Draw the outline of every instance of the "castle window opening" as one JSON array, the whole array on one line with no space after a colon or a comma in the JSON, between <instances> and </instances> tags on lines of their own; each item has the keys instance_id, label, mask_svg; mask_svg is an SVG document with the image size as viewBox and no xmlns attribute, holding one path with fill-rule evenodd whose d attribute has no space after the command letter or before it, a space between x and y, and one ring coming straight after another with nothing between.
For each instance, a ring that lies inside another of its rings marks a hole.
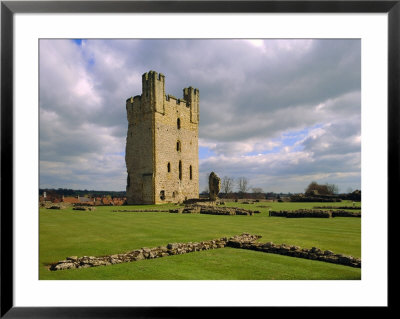
<instances>
[{"instance_id":1,"label":"castle window opening","mask_svg":"<svg viewBox=\"0 0 400 319\"><path fill-rule=\"evenodd\" d=\"M183 162L179 161L179 179L182 180L182 163Z\"/></svg>"},{"instance_id":2,"label":"castle window opening","mask_svg":"<svg viewBox=\"0 0 400 319\"><path fill-rule=\"evenodd\" d=\"M192 167L190 164L189 170L190 176L190 180L192 180Z\"/></svg>"},{"instance_id":3,"label":"castle window opening","mask_svg":"<svg viewBox=\"0 0 400 319\"><path fill-rule=\"evenodd\" d=\"M167 170L169 174L171 168L170 163L171 162L168 162L167 166Z\"/></svg>"},{"instance_id":4,"label":"castle window opening","mask_svg":"<svg viewBox=\"0 0 400 319\"><path fill-rule=\"evenodd\" d=\"M178 118L177 121L177 128L180 129L181 127L180 118Z\"/></svg>"},{"instance_id":5,"label":"castle window opening","mask_svg":"<svg viewBox=\"0 0 400 319\"><path fill-rule=\"evenodd\" d=\"M165 192L166 191L162 190L160 192L160 198L161 200L165 200Z\"/></svg>"},{"instance_id":6,"label":"castle window opening","mask_svg":"<svg viewBox=\"0 0 400 319\"><path fill-rule=\"evenodd\" d=\"M176 148L177 151L181 151L181 145L180 141L177 141Z\"/></svg>"}]
</instances>

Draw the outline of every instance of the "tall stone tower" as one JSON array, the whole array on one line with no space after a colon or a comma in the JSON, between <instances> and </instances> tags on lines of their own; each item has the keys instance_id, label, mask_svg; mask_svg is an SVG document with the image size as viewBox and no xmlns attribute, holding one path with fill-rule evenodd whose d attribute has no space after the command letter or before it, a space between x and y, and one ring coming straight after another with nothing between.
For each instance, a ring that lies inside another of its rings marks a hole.
<instances>
[{"instance_id":1,"label":"tall stone tower","mask_svg":"<svg viewBox=\"0 0 400 319\"><path fill-rule=\"evenodd\" d=\"M183 88L183 99L179 99L173 96L165 94L165 76L154 71L142 74L142 94L129 98L126 102L127 118L129 122L126 145L126 163L128 175L126 192L128 204L145 204L176 203L191 198L199 198L198 149L199 97L199 90L191 87Z\"/></svg>"}]
</instances>

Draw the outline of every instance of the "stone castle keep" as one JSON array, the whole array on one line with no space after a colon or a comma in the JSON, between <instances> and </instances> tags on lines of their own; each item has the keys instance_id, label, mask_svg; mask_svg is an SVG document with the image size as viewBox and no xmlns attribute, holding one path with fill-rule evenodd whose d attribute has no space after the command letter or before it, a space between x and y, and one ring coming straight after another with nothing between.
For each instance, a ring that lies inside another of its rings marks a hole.
<instances>
[{"instance_id":1,"label":"stone castle keep","mask_svg":"<svg viewBox=\"0 0 400 319\"><path fill-rule=\"evenodd\" d=\"M143 204L174 203L181 202L187 199L199 197L198 150L199 96L199 90L191 87L183 88L183 99L179 99L173 96L165 94L165 75L153 71L142 74L142 94L129 98L126 102L128 129L126 145L126 163L128 175L126 192L128 204Z\"/></svg>"}]
</instances>

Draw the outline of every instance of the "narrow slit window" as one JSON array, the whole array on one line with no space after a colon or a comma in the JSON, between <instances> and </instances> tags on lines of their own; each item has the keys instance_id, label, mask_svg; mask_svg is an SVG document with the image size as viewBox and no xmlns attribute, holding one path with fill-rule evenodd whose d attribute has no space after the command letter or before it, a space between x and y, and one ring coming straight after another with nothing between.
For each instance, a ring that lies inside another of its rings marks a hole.
<instances>
[{"instance_id":1,"label":"narrow slit window","mask_svg":"<svg viewBox=\"0 0 400 319\"><path fill-rule=\"evenodd\" d=\"M179 119L178 117L177 122L177 129L180 129L181 127L180 117Z\"/></svg>"},{"instance_id":2,"label":"narrow slit window","mask_svg":"<svg viewBox=\"0 0 400 319\"><path fill-rule=\"evenodd\" d=\"M179 179L182 180L182 163L183 162L179 161Z\"/></svg>"},{"instance_id":3,"label":"narrow slit window","mask_svg":"<svg viewBox=\"0 0 400 319\"><path fill-rule=\"evenodd\" d=\"M192 167L190 164L189 170L190 180L192 180Z\"/></svg>"},{"instance_id":4,"label":"narrow slit window","mask_svg":"<svg viewBox=\"0 0 400 319\"><path fill-rule=\"evenodd\" d=\"M170 172L171 168L170 162L168 162L167 167L168 174Z\"/></svg>"},{"instance_id":5,"label":"narrow slit window","mask_svg":"<svg viewBox=\"0 0 400 319\"><path fill-rule=\"evenodd\" d=\"M180 141L177 141L176 148L177 151L181 151L181 145Z\"/></svg>"}]
</instances>

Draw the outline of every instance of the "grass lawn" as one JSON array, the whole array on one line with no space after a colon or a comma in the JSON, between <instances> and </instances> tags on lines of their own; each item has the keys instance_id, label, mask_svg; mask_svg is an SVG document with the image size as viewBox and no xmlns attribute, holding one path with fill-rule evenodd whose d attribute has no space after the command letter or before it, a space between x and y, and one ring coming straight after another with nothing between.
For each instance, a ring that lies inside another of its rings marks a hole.
<instances>
[{"instance_id":1,"label":"grass lawn","mask_svg":"<svg viewBox=\"0 0 400 319\"><path fill-rule=\"evenodd\" d=\"M361 270L344 266L252 251L227 248L212 250L109 266L50 272L46 266L50 263L65 259L68 256L97 256L120 253L144 247L154 247L173 242L194 242L235 235L244 232L262 235L261 242L271 241L278 244L284 243L305 248L315 247L361 258L361 218L333 218L329 219L307 218L291 219L268 216L268 207L257 206L271 206L271 210L310 208L314 206L351 205L351 202L333 203L273 203L265 202L246 204L227 202L226 206L238 206L263 212L254 216L227 216L176 214L161 212L111 212L116 209L168 209L176 206L170 205L107 207L97 207L95 212L73 211L72 209L58 210L40 209L40 238L39 279L142 279L166 279L170 280L189 279L349 279L361 279Z\"/></svg>"}]
</instances>

